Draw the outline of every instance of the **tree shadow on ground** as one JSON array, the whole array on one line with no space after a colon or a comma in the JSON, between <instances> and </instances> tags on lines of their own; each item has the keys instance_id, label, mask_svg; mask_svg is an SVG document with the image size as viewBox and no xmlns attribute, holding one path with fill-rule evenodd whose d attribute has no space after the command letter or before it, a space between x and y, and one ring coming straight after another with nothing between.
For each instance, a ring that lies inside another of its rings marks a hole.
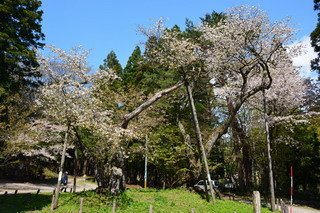
<instances>
[{"instance_id":1,"label":"tree shadow on ground","mask_svg":"<svg viewBox=\"0 0 320 213\"><path fill-rule=\"evenodd\" d=\"M50 206L52 197L50 194L45 195L43 194L33 194L27 193L29 194L17 194L1 195L0 198L0 204L1 202L0 208L0 212L12 213L30 211L35 211L43 209L43 207L48 206Z\"/></svg>"}]
</instances>

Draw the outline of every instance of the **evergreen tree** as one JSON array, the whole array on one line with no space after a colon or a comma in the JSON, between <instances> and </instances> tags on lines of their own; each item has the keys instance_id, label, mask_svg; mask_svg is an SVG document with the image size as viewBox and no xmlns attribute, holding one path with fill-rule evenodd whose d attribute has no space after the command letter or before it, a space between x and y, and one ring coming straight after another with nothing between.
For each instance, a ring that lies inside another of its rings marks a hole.
<instances>
[{"instance_id":1,"label":"evergreen tree","mask_svg":"<svg viewBox=\"0 0 320 213\"><path fill-rule=\"evenodd\" d=\"M117 75L121 76L123 72L123 71L122 67L117 58L116 53L112 50L107 56L105 60L104 58L104 62L102 66L101 64L99 68L102 70L112 69Z\"/></svg>"},{"instance_id":2,"label":"evergreen tree","mask_svg":"<svg viewBox=\"0 0 320 213\"><path fill-rule=\"evenodd\" d=\"M319 43L320 39L320 12L318 12L318 22L316 27L313 32L312 32L310 36L311 40L311 45L313 46L314 50L314 51L318 53L318 57L316 58L311 61L311 69L318 72L319 76L320 74L320 47ZM320 0L314 0L314 10L319 11L320 11ZM320 76L319 77L320 79Z\"/></svg>"},{"instance_id":3,"label":"evergreen tree","mask_svg":"<svg viewBox=\"0 0 320 213\"><path fill-rule=\"evenodd\" d=\"M4 125L9 119L9 106L17 101L17 97L13 97L24 88L28 88L29 89L39 84L36 77L39 77L39 73L34 71L34 68L38 66L36 59L36 55L33 48L41 48L44 44L39 41L44 38L44 34L41 31L41 24L43 11L39 9L41 5L41 1L37 0L14 0L0 0L0 80L0 122L4 122Z\"/></svg>"},{"instance_id":4,"label":"evergreen tree","mask_svg":"<svg viewBox=\"0 0 320 213\"><path fill-rule=\"evenodd\" d=\"M138 83L143 77L143 73L141 72L142 62L142 58L141 51L139 46L136 46L134 50L129 58L126 66L124 69L124 74L123 78L124 82L125 85L132 84L138 84Z\"/></svg>"},{"instance_id":5,"label":"evergreen tree","mask_svg":"<svg viewBox=\"0 0 320 213\"><path fill-rule=\"evenodd\" d=\"M124 69L124 73L133 72L136 70L139 65L139 62L143 61L142 60L141 51L139 46L136 46L131 56L130 56L126 66Z\"/></svg>"}]
</instances>

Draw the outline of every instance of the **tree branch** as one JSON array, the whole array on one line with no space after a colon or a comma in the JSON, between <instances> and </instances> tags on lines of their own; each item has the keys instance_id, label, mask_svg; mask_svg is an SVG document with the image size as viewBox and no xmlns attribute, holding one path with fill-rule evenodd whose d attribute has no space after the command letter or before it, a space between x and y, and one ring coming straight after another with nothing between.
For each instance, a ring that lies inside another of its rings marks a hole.
<instances>
[{"instance_id":1,"label":"tree branch","mask_svg":"<svg viewBox=\"0 0 320 213\"><path fill-rule=\"evenodd\" d=\"M130 121L137 116L143 111L153 104L155 102L160 99L167 94L168 94L178 88L183 85L183 82L179 82L173 86L158 92L152 97L138 107L133 111L129 113L124 116L121 123L121 127L124 129L126 129Z\"/></svg>"}]
</instances>

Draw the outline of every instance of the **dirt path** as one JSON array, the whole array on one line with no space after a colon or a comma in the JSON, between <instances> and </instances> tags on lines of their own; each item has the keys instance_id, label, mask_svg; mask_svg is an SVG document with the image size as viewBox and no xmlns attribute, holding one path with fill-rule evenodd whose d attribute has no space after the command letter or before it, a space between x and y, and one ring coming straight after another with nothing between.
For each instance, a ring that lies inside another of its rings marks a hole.
<instances>
[{"instance_id":1,"label":"dirt path","mask_svg":"<svg viewBox=\"0 0 320 213\"><path fill-rule=\"evenodd\" d=\"M0 194L2 194L6 192L6 190L8 194L12 194L15 193L15 190L18 190L18 193L36 193L39 188L41 193L42 192L52 192L56 186L56 183L39 183L21 182L17 182L6 180L0 179ZM81 191L85 189L87 190L91 190L97 188L97 184L85 182L83 177L78 177L77 180L77 186L76 191ZM68 192L73 186L73 178L69 178L68 189L67 188Z\"/></svg>"}]
</instances>

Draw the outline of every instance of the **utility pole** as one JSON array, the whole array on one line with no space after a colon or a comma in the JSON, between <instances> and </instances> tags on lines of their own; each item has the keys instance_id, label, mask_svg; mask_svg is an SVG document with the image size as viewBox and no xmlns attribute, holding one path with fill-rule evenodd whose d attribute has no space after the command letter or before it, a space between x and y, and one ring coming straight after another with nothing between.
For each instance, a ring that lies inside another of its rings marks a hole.
<instances>
[{"instance_id":1,"label":"utility pole","mask_svg":"<svg viewBox=\"0 0 320 213\"><path fill-rule=\"evenodd\" d=\"M262 90L263 94L264 113L265 125L266 138L267 146L267 151L268 163L269 177L270 189L271 207L271 211L275 211L275 194L274 187L273 172L271 154L271 150L270 139L269 130L268 117L266 107L266 102L265 91L264 89Z\"/></svg>"}]
</instances>

